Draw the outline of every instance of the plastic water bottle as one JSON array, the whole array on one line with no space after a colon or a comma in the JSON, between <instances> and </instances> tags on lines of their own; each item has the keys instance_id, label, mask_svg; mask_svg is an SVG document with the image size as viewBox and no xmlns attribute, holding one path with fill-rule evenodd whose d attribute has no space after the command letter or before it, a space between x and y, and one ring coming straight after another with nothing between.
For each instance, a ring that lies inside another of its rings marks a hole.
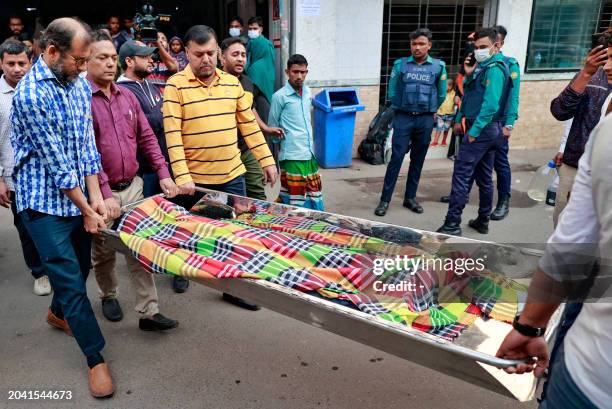
<instances>
[{"instance_id":1,"label":"plastic water bottle","mask_svg":"<svg viewBox=\"0 0 612 409\"><path fill-rule=\"evenodd\" d=\"M557 173L554 178L551 184L548 189L546 197L546 204L551 206L555 206L556 198L556 193L558 188L559 182L559 177Z\"/></svg>"},{"instance_id":2,"label":"plastic water bottle","mask_svg":"<svg viewBox=\"0 0 612 409\"><path fill-rule=\"evenodd\" d=\"M550 162L538 169L530 182L527 192L527 195L533 200L540 202L544 201L547 195L547 191L553 182L556 175L556 164L552 159Z\"/></svg>"}]
</instances>

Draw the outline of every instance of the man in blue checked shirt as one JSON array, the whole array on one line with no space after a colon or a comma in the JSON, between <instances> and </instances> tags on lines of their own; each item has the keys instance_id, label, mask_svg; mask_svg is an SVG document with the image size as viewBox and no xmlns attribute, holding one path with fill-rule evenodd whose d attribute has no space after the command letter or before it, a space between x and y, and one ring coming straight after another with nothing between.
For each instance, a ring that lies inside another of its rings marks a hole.
<instances>
[{"instance_id":1,"label":"man in blue checked shirt","mask_svg":"<svg viewBox=\"0 0 612 409\"><path fill-rule=\"evenodd\" d=\"M105 226L106 211L97 176L100 169L100 159L96 148L92 123L91 102L91 90L87 81L78 75L85 70L90 51L91 35L88 27L74 19L62 18L50 23L42 36L41 45L44 52L28 74L19 82L13 99L12 126L12 142L15 152L15 164L14 173L17 211L34 242L54 290L53 298L46 317L48 323L74 337L86 357L89 368L89 387L94 398L111 396L115 389L108 367L101 354L105 342L88 299L85 285L91 262L91 235Z\"/></svg>"}]
</instances>

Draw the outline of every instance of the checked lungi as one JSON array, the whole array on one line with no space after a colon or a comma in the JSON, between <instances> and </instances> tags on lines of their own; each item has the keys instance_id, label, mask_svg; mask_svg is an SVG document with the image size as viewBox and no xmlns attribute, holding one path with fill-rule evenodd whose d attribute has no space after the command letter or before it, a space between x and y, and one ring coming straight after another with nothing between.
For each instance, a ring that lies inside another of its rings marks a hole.
<instances>
[{"instance_id":1,"label":"checked lungi","mask_svg":"<svg viewBox=\"0 0 612 409\"><path fill-rule=\"evenodd\" d=\"M324 211L324 204L322 194L322 184L316 159L312 158L305 161L297 160L285 160L280 162L281 176L281 186L278 200L280 203L317 210Z\"/></svg>"}]
</instances>

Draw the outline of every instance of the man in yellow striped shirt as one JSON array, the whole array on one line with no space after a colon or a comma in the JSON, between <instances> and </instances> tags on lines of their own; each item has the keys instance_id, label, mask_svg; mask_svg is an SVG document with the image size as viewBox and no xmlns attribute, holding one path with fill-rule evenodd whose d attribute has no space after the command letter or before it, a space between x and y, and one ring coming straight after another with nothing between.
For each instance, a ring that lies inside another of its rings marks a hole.
<instances>
[{"instance_id":1,"label":"man in yellow striped shirt","mask_svg":"<svg viewBox=\"0 0 612 409\"><path fill-rule=\"evenodd\" d=\"M278 175L275 162L251 108L252 100L246 93L236 77L217 69L218 49L216 35L213 29L204 25L197 25L190 28L185 37L185 44L189 62L185 69L169 78L165 86L163 108L164 126L171 169L180 193L173 201L189 210L204 194L194 190L197 186L246 197L245 173L246 169L241 160L241 152L238 146L237 129L263 170L265 183L275 184ZM259 310L257 305L224 293L223 299L246 309Z\"/></svg>"},{"instance_id":2,"label":"man in yellow striped shirt","mask_svg":"<svg viewBox=\"0 0 612 409\"><path fill-rule=\"evenodd\" d=\"M166 84L163 107L164 125L171 167L181 195L191 195L180 197L176 202L188 209L203 195L195 193L195 185L233 194L246 196L244 174L246 170L240 158L241 154L237 141L237 128L241 132L247 145L263 169L265 181L273 186L277 177L277 169L271 153L251 109L251 103L237 78L216 68L218 44L214 30L204 25L196 25L187 32L185 39L186 50L190 64L182 71L172 76Z\"/></svg>"}]
</instances>

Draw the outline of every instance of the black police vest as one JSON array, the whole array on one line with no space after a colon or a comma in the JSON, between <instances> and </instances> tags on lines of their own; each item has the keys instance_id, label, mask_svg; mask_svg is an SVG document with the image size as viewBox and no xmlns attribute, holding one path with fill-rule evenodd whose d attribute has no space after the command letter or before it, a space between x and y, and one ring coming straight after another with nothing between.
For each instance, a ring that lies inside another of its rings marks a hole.
<instances>
[{"instance_id":1,"label":"black police vest","mask_svg":"<svg viewBox=\"0 0 612 409\"><path fill-rule=\"evenodd\" d=\"M408 58L403 58L401 65L401 77L392 101L394 107L399 110L408 112L433 113L437 111L438 107L438 96L437 83L440 77L442 70L442 62L437 59L432 59L432 64L417 64L412 62L408 62Z\"/></svg>"},{"instance_id":2,"label":"black police vest","mask_svg":"<svg viewBox=\"0 0 612 409\"><path fill-rule=\"evenodd\" d=\"M501 68L504 74L504 87L500 98L498 110L491 121L501 121L504 119L506 107L508 102L510 91L512 87L512 83L508 67L503 61L499 61L490 65L483 69L476 68L474 73L475 77L471 83L466 87L464 87L464 96L462 99L462 112L466 119L473 120L479 115L483 103L486 88L485 79L486 72L493 67L497 66Z\"/></svg>"}]
</instances>

